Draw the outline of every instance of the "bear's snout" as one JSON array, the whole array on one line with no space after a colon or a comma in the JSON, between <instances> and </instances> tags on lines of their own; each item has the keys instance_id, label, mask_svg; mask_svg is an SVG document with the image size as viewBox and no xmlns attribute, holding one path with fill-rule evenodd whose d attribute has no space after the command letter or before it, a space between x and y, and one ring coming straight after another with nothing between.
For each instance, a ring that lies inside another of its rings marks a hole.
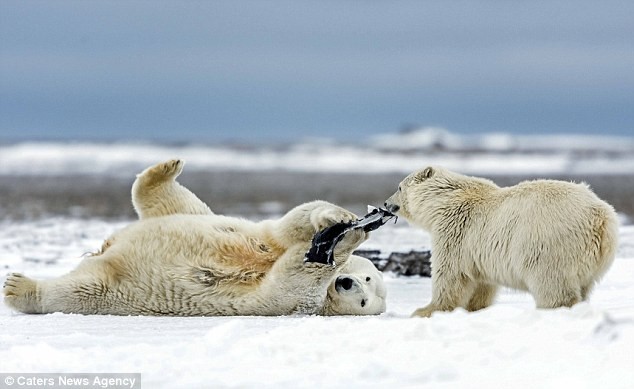
<instances>
[{"instance_id":1,"label":"bear's snout","mask_svg":"<svg viewBox=\"0 0 634 389\"><path fill-rule=\"evenodd\" d=\"M339 291L343 290L347 291L352 289L356 282L356 281L351 278L347 276L340 276L336 279L335 283L335 287L337 291Z\"/></svg>"},{"instance_id":2,"label":"bear's snout","mask_svg":"<svg viewBox=\"0 0 634 389\"><path fill-rule=\"evenodd\" d=\"M392 203L388 203L387 200L384 204L385 208L390 212L392 213L396 213L400 210L400 206L397 205Z\"/></svg>"}]
</instances>

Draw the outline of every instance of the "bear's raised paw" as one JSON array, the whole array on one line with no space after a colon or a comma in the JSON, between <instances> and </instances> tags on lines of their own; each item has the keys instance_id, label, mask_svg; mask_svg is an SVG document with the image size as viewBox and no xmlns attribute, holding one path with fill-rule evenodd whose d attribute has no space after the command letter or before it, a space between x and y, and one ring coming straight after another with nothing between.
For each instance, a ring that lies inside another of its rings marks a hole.
<instances>
[{"instance_id":1,"label":"bear's raised paw","mask_svg":"<svg viewBox=\"0 0 634 389\"><path fill-rule=\"evenodd\" d=\"M138 178L146 185L151 185L156 183L174 179L180 175L185 165L185 161L180 159L173 159L168 161L157 164L148 168L138 175Z\"/></svg>"},{"instance_id":2,"label":"bear's raised paw","mask_svg":"<svg viewBox=\"0 0 634 389\"><path fill-rule=\"evenodd\" d=\"M310 218L311 223L314 227L316 232L322 231L324 229L339 223L348 223L357 220L357 216L353 213L341 208L334 206L324 206L316 209L311 213Z\"/></svg>"}]
</instances>

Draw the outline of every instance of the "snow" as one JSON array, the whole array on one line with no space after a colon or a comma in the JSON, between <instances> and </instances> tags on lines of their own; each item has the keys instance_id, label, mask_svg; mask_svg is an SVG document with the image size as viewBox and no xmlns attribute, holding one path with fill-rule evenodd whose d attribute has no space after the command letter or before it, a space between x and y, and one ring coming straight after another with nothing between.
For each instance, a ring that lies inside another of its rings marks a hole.
<instances>
[{"instance_id":1,"label":"snow","mask_svg":"<svg viewBox=\"0 0 634 389\"><path fill-rule=\"evenodd\" d=\"M502 292L494 306L476 313L459 310L449 313L438 313L429 319L409 318L409 314L430 300L431 279L385 276L388 289L387 313L375 317L208 317L200 318L86 316L65 314L27 315L12 312L2 304L0 308L0 372L141 372L143 388L301 387L361 388L408 387L461 388L485 387L542 388L632 388L634 378L634 226L621 226L621 241L616 261L588 302L569 309L537 310L528 294L507 290ZM103 238L127 223L88 219L55 218L29 221L0 222L0 263L5 273L19 271L38 278L56 277L72 269L81 259L81 254L97 249ZM363 247L406 251L428 247L429 236L400 222L395 225L388 224L375 232Z\"/></svg>"},{"instance_id":2,"label":"snow","mask_svg":"<svg viewBox=\"0 0 634 389\"><path fill-rule=\"evenodd\" d=\"M634 388L634 228L624 217L617 260L589 300L570 309L536 310L529 294L504 289L493 307L472 314L462 310L436 314L430 319L409 318L410 313L430 301L431 279L384 276L388 287L387 313L376 317L216 317L196 318L87 316L63 314L21 315L0 304L0 372L140 372L145 388L300 387L396 387L471 388L476 387L551 388ZM564 174L627 174L634 172L634 137L485 134L469 136L454 134L438 127L377 136L353 145L316 139L285 146L248 148L219 145L169 145L134 143L47 142L0 144L0 175L110 174L128 178L156 162L176 157L187 159L187 171L222 169L251 171L278 170L368 173L399 172L404 174L433 163L469 174L522 174L541 175ZM30 220L0 220L0 282L8 272L22 272L37 279L57 277L73 269L86 254L99 248L104 238L129 222L59 217ZM400 221L377 230L361 248L391 252L429 249L429 235ZM284 204L274 199L260 206L266 214L283 212Z\"/></svg>"}]
</instances>

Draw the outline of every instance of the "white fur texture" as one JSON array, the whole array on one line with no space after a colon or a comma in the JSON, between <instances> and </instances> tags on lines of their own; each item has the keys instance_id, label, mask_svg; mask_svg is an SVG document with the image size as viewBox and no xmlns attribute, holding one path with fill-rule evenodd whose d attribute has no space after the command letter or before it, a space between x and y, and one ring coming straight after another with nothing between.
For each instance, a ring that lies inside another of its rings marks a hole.
<instances>
[{"instance_id":1,"label":"white fur texture","mask_svg":"<svg viewBox=\"0 0 634 389\"><path fill-rule=\"evenodd\" d=\"M411 174L400 183L399 188L386 202L386 206L415 225L428 231L432 238L432 300L427 306L416 311L415 316L429 317L434 311L448 311L460 306L472 311L487 307L493 302L499 285L530 292L539 308L569 307L588 298L594 285L613 263L618 241L618 220L613 208L594 194L587 185L551 180L526 181L514 186L502 188L485 179L465 176L439 167L429 167Z\"/></svg>"},{"instance_id":2,"label":"white fur texture","mask_svg":"<svg viewBox=\"0 0 634 389\"><path fill-rule=\"evenodd\" d=\"M386 308L386 302L385 300L387 293L382 274L374 265L372 262L365 258L352 255L346 263L339 271L335 281L331 283L328 288L326 301L324 307L324 314L328 315L373 314L385 312Z\"/></svg>"},{"instance_id":3,"label":"white fur texture","mask_svg":"<svg viewBox=\"0 0 634 389\"><path fill-rule=\"evenodd\" d=\"M354 220L357 216L344 209L323 201L315 201L297 206L280 219L257 222L214 214L207 205L175 180L182 170L183 161L172 160L147 169L137 177L132 189L133 206L141 219L107 238L99 252L87 258L72 272L56 279L36 281L19 274L11 274L4 285L5 303L18 311L29 313L63 312L89 314L142 315L283 315L296 313L311 314L377 314L385 311L385 290L380 274L367 259L350 255L367 236L363 231L350 232L338 245L335 251L335 266L303 262L315 232L338 222ZM337 276L345 276L341 269L350 269L351 275L366 283L355 291L341 291L334 287Z\"/></svg>"}]
</instances>

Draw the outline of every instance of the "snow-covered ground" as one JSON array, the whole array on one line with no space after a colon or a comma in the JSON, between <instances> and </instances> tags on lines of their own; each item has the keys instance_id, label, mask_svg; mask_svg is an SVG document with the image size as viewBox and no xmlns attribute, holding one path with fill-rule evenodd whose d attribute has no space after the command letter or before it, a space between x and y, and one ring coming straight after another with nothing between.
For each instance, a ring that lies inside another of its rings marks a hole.
<instances>
[{"instance_id":1,"label":"snow-covered ground","mask_svg":"<svg viewBox=\"0 0 634 389\"><path fill-rule=\"evenodd\" d=\"M26 315L12 312L4 306L0 306L0 372L141 372L144 388L307 387L350 388L421 387L452 388L634 388L634 226L623 226L617 260L589 301L568 309L536 310L529 295L505 290L494 306L474 314L460 310L450 313L439 313L428 319L411 319L408 314L430 300L430 279L386 277L389 293L387 313L376 317L211 317L199 318L85 316L64 314ZM41 219L36 221L0 222L0 266L4 273L18 271L42 278L58 276L73 268L82 254L97 249L103 238L127 223L80 219ZM400 222L377 230L363 247L387 250L409 250L428 246L430 238L424 233Z\"/></svg>"},{"instance_id":2,"label":"snow-covered ground","mask_svg":"<svg viewBox=\"0 0 634 389\"><path fill-rule=\"evenodd\" d=\"M144 388L298 387L361 388L407 387L500 388L634 388L634 225L621 226L621 242L615 263L589 300L570 309L536 310L530 295L504 289L494 306L474 314L461 311L438 313L429 319L410 319L409 314L429 301L431 292L430 279L385 276L388 287L388 312L378 317L218 317L196 318L86 316L61 314L29 315L14 313L0 303L0 372L88 372L93 373L140 372ZM188 160L187 172L218 170L268 171L280 170L327 173L407 173L429 164L439 164L468 174L591 175L621 174L628 178L634 170L634 137L613 138L598 136L515 136L504 134L462 136L439 129L426 129L374 137L353 145L314 140L291 145L269 147L114 143L20 143L0 145L0 175L15 177L85 174L131 178L150 164L176 157ZM8 272L23 272L34 278L52 278L74 269L83 254L98 249L105 237L128 223L91 219L46 217L32 220L0 220L0 283ZM429 249L429 236L401 221L381 228L361 247L384 252ZM51 196L63 196L68 193L51 191Z\"/></svg>"}]
</instances>

